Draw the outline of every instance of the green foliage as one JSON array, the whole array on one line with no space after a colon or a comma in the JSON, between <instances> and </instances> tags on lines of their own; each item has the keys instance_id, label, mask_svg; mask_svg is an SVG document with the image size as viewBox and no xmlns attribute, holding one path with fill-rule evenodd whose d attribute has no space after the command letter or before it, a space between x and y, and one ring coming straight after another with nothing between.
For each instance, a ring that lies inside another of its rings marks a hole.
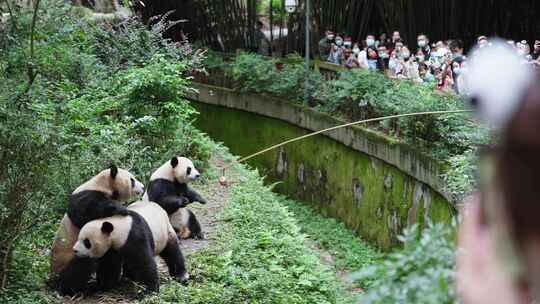
<instances>
[{"instance_id":1,"label":"green foliage","mask_svg":"<svg viewBox=\"0 0 540 304\"><path fill-rule=\"evenodd\" d=\"M346 111L360 107L366 115L361 118L368 118L420 112L460 110L465 108L465 102L460 96L437 93L431 88L404 81L397 81L389 79L382 74L359 69L343 72L339 79L324 83L317 93L317 98L322 101L319 110L348 116ZM444 160L451 156L464 153L474 142L487 137L485 132L481 133L482 128L475 123L468 120L466 114L441 116L429 115L412 117L389 121L384 121L375 127L412 143L419 144L427 150L430 150L435 157ZM349 117L353 120L357 117Z\"/></svg>"},{"instance_id":2,"label":"green foliage","mask_svg":"<svg viewBox=\"0 0 540 304\"><path fill-rule=\"evenodd\" d=\"M404 248L388 255L383 263L366 268L355 275L358 279L373 280L366 294L361 297L361 303L379 304L402 303L435 304L456 303L455 295L452 284L453 280L455 263L455 247L451 240L452 236L452 229L442 224L431 225L423 231L419 232L416 226L406 229L400 239L404 244Z\"/></svg>"},{"instance_id":3,"label":"green foliage","mask_svg":"<svg viewBox=\"0 0 540 304\"><path fill-rule=\"evenodd\" d=\"M229 203L221 215L223 226L213 248L209 248L190 257L191 269L197 269L197 273L191 273L196 279L185 288L174 282L162 286L161 295L147 299L144 303L262 303L349 303L332 271L321 265L317 254L306 247L305 240L292 214L280 204L278 199L271 191L269 187L263 185L261 177L256 172L240 169L239 181L232 185Z\"/></svg>"},{"instance_id":4,"label":"green foliage","mask_svg":"<svg viewBox=\"0 0 540 304\"><path fill-rule=\"evenodd\" d=\"M312 97L318 101L317 110L335 115L350 121L402 114L420 112L461 110L465 108L465 101L460 96L436 92L432 88L405 81L398 81L387 78L384 74L360 69L341 72L337 80L321 81L320 75L314 72L310 73L310 83L313 88ZM378 130L412 144L437 159L451 164L452 172L469 171L475 167L471 157L459 157L472 150L475 145L488 143L489 138L487 129L472 121L467 114L454 114L452 115L428 115L388 120L368 125L370 128ZM219 64L235 81L234 87L243 91L268 94L296 102L303 99L303 91L306 72L300 57L293 57L280 61L255 54L241 53L232 59L229 64ZM476 185L472 174L467 174L462 180L453 182L449 188L456 199L460 199L462 195ZM449 181L461 177L448 177ZM276 67L282 63L280 72Z\"/></svg>"},{"instance_id":5,"label":"green foliage","mask_svg":"<svg viewBox=\"0 0 540 304\"><path fill-rule=\"evenodd\" d=\"M295 102L303 101L305 83L307 72L301 58L296 55L290 55L286 60L286 65L275 59L269 59L261 55L250 53L242 53L235 57L226 71L230 74L236 83L238 88L244 91L259 93L267 93L276 96ZM312 87L316 87L320 81L320 74L311 72L309 74L309 82ZM281 69L276 68L280 65Z\"/></svg>"},{"instance_id":6,"label":"green foliage","mask_svg":"<svg viewBox=\"0 0 540 304\"><path fill-rule=\"evenodd\" d=\"M29 62L28 51L30 12L25 10L17 11L16 25L4 38L13 43L1 44L0 53L0 129L0 159L2 166L0 183L0 262L7 261L7 288L0 295L0 303L45 303L57 301L54 297L41 291L48 272L48 253L58 224L67 207L67 195L82 182L113 163L130 170L142 180L172 155L179 154L193 158L199 167L205 168L211 152L210 140L191 125L197 114L184 97L191 91L186 73L199 68L200 54L186 46L176 46L158 38L162 30L154 28L148 29L134 19L120 27L109 24L90 24L71 15L70 5L58 0L43 0L36 29L35 62ZM27 94L23 90L27 85L27 66L32 66L39 73ZM114 27L119 41L111 41L104 38ZM0 281L6 267L0 263ZM133 37L146 37L139 41Z\"/></svg>"},{"instance_id":7,"label":"green foliage","mask_svg":"<svg viewBox=\"0 0 540 304\"><path fill-rule=\"evenodd\" d=\"M476 176L475 172L476 168L473 164L478 163L478 158L474 150L469 150L463 154L452 157L449 162L450 166L446 173L444 175L445 184L449 193L453 193L460 201L468 194L474 191L477 187Z\"/></svg>"},{"instance_id":8,"label":"green foliage","mask_svg":"<svg viewBox=\"0 0 540 304\"><path fill-rule=\"evenodd\" d=\"M280 202L287 207L289 211L293 213L296 220L301 228L301 232L306 234L309 238L322 248L331 254L335 259L335 264L336 270L354 270L375 264L381 260L382 256L378 251L360 239L342 223L330 218L325 218L309 207L297 202L280 196Z\"/></svg>"}]
</instances>

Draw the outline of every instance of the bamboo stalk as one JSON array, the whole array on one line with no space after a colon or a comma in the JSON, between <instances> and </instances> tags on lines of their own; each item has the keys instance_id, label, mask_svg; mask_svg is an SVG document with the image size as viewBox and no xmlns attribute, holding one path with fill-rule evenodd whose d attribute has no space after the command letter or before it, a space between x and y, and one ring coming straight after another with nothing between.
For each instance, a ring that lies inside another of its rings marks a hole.
<instances>
[{"instance_id":1,"label":"bamboo stalk","mask_svg":"<svg viewBox=\"0 0 540 304\"><path fill-rule=\"evenodd\" d=\"M272 146L255 153L242 158L237 162L243 162L248 160L252 158L288 144L308 138L319 134L335 130L346 127L362 124L392 119L402 118L407 117L429 115L438 115L453 114L466 113L473 112L470 110L453 110L449 111L434 111L413 113L401 114L369 119L348 123L332 127L314 132L298 137L294 138Z\"/></svg>"}]
</instances>

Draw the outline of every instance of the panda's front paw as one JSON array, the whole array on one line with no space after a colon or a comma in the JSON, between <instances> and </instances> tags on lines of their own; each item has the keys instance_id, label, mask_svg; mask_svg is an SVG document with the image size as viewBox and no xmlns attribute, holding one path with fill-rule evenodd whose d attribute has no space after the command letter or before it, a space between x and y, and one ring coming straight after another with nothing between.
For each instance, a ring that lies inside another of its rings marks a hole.
<instances>
[{"instance_id":1,"label":"panda's front paw","mask_svg":"<svg viewBox=\"0 0 540 304\"><path fill-rule=\"evenodd\" d=\"M189 199L188 199L184 197L179 197L178 199L178 203L180 207L180 208L184 208L188 206L190 203Z\"/></svg>"},{"instance_id":2,"label":"panda's front paw","mask_svg":"<svg viewBox=\"0 0 540 304\"><path fill-rule=\"evenodd\" d=\"M184 285L187 285L190 277L189 273L186 270L186 272L180 275L177 275L175 278L178 282Z\"/></svg>"},{"instance_id":3,"label":"panda's front paw","mask_svg":"<svg viewBox=\"0 0 540 304\"><path fill-rule=\"evenodd\" d=\"M199 196L198 201L200 204L207 204L207 202L204 198L200 197Z\"/></svg>"}]
</instances>

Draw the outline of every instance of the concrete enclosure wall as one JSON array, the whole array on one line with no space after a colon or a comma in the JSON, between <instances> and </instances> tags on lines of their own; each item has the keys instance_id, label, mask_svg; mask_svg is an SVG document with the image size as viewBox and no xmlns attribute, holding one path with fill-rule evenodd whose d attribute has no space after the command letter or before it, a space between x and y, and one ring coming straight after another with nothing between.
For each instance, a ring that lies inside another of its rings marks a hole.
<instances>
[{"instance_id":1,"label":"concrete enclosure wall","mask_svg":"<svg viewBox=\"0 0 540 304\"><path fill-rule=\"evenodd\" d=\"M249 163L263 171L270 183L276 182L275 191L308 203L325 215L339 219L365 239L384 250L398 244L396 237L403 228L414 223L422 225L428 220L449 222L455 212L454 206L441 190L440 167L438 163L411 147L361 127L347 127L294 143L253 158ZM200 94L192 96L193 104L201 114L195 125L216 140L221 141L236 155L245 156L288 139L341 124L344 122L319 112L270 97L240 93L228 89L195 83Z\"/></svg>"}]
</instances>

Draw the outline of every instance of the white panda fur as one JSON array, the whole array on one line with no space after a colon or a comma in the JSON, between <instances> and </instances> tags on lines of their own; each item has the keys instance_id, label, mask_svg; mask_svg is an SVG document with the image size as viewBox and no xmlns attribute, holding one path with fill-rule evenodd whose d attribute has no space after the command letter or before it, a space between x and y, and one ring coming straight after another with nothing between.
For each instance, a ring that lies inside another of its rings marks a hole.
<instances>
[{"instance_id":1,"label":"white panda fur","mask_svg":"<svg viewBox=\"0 0 540 304\"><path fill-rule=\"evenodd\" d=\"M121 249L125 244L132 229L133 220L131 216L115 216L106 218L95 220L88 223L82 228L79 234L78 239L73 248L75 252L79 252L81 257L100 258L111 248L117 250ZM139 201L128 206L128 210L133 211L143 217L151 232L154 245L154 255L158 255L165 247L169 239L175 237L175 232L168 220L168 216L164 210L158 205L152 202L145 202ZM102 238L101 227L104 222L109 222L115 227L108 239L110 242L105 249L98 252L87 252L82 242L85 238Z\"/></svg>"},{"instance_id":2,"label":"white panda fur","mask_svg":"<svg viewBox=\"0 0 540 304\"><path fill-rule=\"evenodd\" d=\"M173 227L178 233L180 238L187 238L191 237L204 238L200 224L197 220L193 212L185 207L188 204L197 201L204 204L207 202L199 194L188 186L188 183L197 179L200 175L190 159L183 157L173 157L171 160L165 163L156 170L151 176L148 189L143 198L143 200L155 202L165 209L169 215L170 221Z\"/></svg>"},{"instance_id":3,"label":"white panda fur","mask_svg":"<svg viewBox=\"0 0 540 304\"><path fill-rule=\"evenodd\" d=\"M111 249L119 254L119 261L111 268L118 268L123 266L128 266L132 272L134 280L146 286L148 291L159 291L159 284L157 266L154 260L154 256L161 255L169 267L170 275L181 281L186 281L189 276L185 268L185 263L174 230L169 222L167 213L158 205L154 203L141 201L128 206L130 213L126 216L118 215L89 222L82 228L73 249L78 257L96 259L103 258ZM112 274L118 274L119 270L111 269Z\"/></svg>"},{"instance_id":4,"label":"white panda fur","mask_svg":"<svg viewBox=\"0 0 540 304\"><path fill-rule=\"evenodd\" d=\"M72 248L76 240L81 227L89 221L118 214L126 214L127 210L122 203L142 194L145 186L140 182L128 171L113 166L110 168L102 171L75 189L69 198L68 212L64 215L51 249L50 260L51 281L61 294L71 294L79 292L84 284L73 279L81 277L79 273L84 272L88 275L87 265L80 265L73 262L75 257Z\"/></svg>"}]
</instances>

